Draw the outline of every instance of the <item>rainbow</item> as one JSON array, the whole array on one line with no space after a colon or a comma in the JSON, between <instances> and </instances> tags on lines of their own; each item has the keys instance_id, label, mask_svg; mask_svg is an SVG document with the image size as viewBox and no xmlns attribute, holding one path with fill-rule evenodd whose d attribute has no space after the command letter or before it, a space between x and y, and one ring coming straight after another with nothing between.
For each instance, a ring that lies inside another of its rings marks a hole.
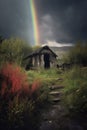
<instances>
[{"instance_id":1,"label":"rainbow","mask_svg":"<svg viewBox=\"0 0 87 130\"><path fill-rule=\"evenodd\" d=\"M39 35L40 37L39 32L38 19L37 13L34 0L30 0L30 5L32 18L33 27L34 35L34 43L35 45L39 45L40 43L40 39Z\"/></svg>"}]
</instances>

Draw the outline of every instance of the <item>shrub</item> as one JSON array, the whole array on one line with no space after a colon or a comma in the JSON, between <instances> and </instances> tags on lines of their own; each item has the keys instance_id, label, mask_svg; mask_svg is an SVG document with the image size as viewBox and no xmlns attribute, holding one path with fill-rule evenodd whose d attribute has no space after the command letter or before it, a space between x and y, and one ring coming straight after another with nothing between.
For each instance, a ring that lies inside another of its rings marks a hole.
<instances>
[{"instance_id":1,"label":"shrub","mask_svg":"<svg viewBox=\"0 0 87 130\"><path fill-rule=\"evenodd\" d=\"M27 75L25 71L20 67L16 65L10 64L8 64L8 63L4 65L0 71L0 129L4 129L6 126L6 129L13 129L22 128L31 129L36 128L39 124L40 121L37 120L41 119L39 117L38 111L40 114L40 110L39 105L40 107L42 103L43 104L44 100L46 101L46 98L43 98L45 93L42 87L41 89L41 85L42 86L39 80L34 80L32 84L29 84Z\"/></svg>"},{"instance_id":2,"label":"shrub","mask_svg":"<svg viewBox=\"0 0 87 130\"><path fill-rule=\"evenodd\" d=\"M72 48L69 52L68 56L66 57L68 57L68 61L71 63L79 65L87 66L87 45L82 43L78 43L73 47Z\"/></svg>"},{"instance_id":3,"label":"shrub","mask_svg":"<svg viewBox=\"0 0 87 130\"><path fill-rule=\"evenodd\" d=\"M17 63L19 65L26 66L27 63L25 63L27 62L22 59L28 55L32 52L32 48L30 47L28 43L20 39L16 38L9 38L11 39L7 39L3 40L1 44L0 45L0 64L1 62L0 66L7 62L12 63Z\"/></svg>"},{"instance_id":4,"label":"shrub","mask_svg":"<svg viewBox=\"0 0 87 130\"><path fill-rule=\"evenodd\" d=\"M83 113L87 112L87 67L85 70L82 68L73 68L73 69L69 71L69 72L65 74L64 78L65 78L64 84L65 84L64 92L64 96L63 100L65 105L70 111L70 112L79 113Z\"/></svg>"},{"instance_id":5,"label":"shrub","mask_svg":"<svg viewBox=\"0 0 87 130\"><path fill-rule=\"evenodd\" d=\"M17 65L7 64L3 66L0 72L1 78L2 78L1 81L0 95L3 96L9 96L10 94L17 95L21 92L19 91L23 91L22 90L27 92L27 91L29 88L29 83L28 82L26 73L19 67Z\"/></svg>"}]
</instances>

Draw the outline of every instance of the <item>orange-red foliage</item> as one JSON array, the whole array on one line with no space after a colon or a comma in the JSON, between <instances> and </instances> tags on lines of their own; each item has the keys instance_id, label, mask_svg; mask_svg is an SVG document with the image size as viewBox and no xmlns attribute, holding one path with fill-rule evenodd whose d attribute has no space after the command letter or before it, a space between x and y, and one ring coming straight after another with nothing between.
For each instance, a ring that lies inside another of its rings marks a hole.
<instances>
[{"instance_id":1,"label":"orange-red foliage","mask_svg":"<svg viewBox=\"0 0 87 130\"><path fill-rule=\"evenodd\" d=\"M2 76L0 87L1 85L0 90L0 95L3 96L15 95L16 97L16 95L22 96L26 95L25 96L33 95L31 94L34 93L37 89L38 91L38 89L40 85L39 81L35 81L30 87L28 80L27 81L27 76L25 72L25 71L22 70L21 67L20 67L16 65L10 64L6 64L5 67L4 65L0 71L1 78Z\"/></svg>"},{"instance_id":2,"label":"orange-red foliage","mask_svg":"<svg viewBox=\"0 0 87 130\"><path fill-rule=\"evenodd\" d=\"M31 93L35 92L36 91L37 91L40 86L40 81L36 80L37 81L34 81L33 85L32 83Z\"/></svg>"},{"instance_id":3,"label":"orange-red foliage","mask_svg":"<svg viewBox=\"0 0 87 130\"><path fill-rule=\"evenodd\" d=\"M0 94L3 95L7 93L12 93L10 94L14 93L13 94L17 93L23 89L25 90L26 88L26 90L29 89L29 84L27 80L27 76L25 72L23 71L22 70L19 66L14 65L10 64L6 64L5 67L4 65L0 71L0 75L2 76L1 87Z\"/></svg>"}]
</instances>

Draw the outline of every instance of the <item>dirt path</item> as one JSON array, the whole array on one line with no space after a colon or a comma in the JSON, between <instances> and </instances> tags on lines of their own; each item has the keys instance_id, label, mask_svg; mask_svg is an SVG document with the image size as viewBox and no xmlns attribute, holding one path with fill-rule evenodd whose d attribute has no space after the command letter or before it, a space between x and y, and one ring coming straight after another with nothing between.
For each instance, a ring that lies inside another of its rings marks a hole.
<instances>
[{"instance_id":1,"label":"dirt path","mask_svg":"<svg viewBox=\"0 0 87 130\"><path fill-rule=\"evenodd\" d=\"M63 92L62 90L64 86L56 85L58 86L52 86L50 87L50 91L49 95L50 94L52 98L51 101L52 99L52 104L48 107L51 107L46 111L42 113L43 121L41 123L40 130L84 130L83 128L78 121L74 119L74 120L69 119L65 111L65 109L63 105L61 103L61 99Z\"/></svg>"}]
</instances>

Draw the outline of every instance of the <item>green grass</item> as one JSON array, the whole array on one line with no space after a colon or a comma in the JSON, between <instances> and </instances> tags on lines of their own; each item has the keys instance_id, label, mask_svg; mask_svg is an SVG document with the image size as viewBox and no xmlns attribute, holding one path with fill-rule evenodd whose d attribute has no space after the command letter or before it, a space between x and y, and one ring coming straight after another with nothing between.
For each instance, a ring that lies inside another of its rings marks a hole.
<instances>
[{"instance_id":1,"label":"green grass","mask_svg":"<svg viewBox=\"0 0 87 130\"><path fill-rule=\"evenodd\" d=\"M72 112L76 113L76 112L80 113L78 112L82 113L80 112L84 113L87 112L87 68L83 68L75 67L76 68L72 68L70 71L66 72L65 71L64 78L64 86L65 84L64 92L64 96L63 100L65 105L67 108L68 109Z\"/></svg>"},{"instance_id":2,"label":"green grass","mask_svg":"<svg viewBox=\"0 0 87 130\"><path fill-rule=\"evenodd\" d=\"M41 69L37 71L31 70L27 72L29 78L28 79L31 84L34 80L40 80L41 81L43 85L50 86L48 85L56 84L57 80L60 76L61 74L61 70L54 69L50 69L46 70L42 69L41 71Z\"/></svg>"}]
</instances>

